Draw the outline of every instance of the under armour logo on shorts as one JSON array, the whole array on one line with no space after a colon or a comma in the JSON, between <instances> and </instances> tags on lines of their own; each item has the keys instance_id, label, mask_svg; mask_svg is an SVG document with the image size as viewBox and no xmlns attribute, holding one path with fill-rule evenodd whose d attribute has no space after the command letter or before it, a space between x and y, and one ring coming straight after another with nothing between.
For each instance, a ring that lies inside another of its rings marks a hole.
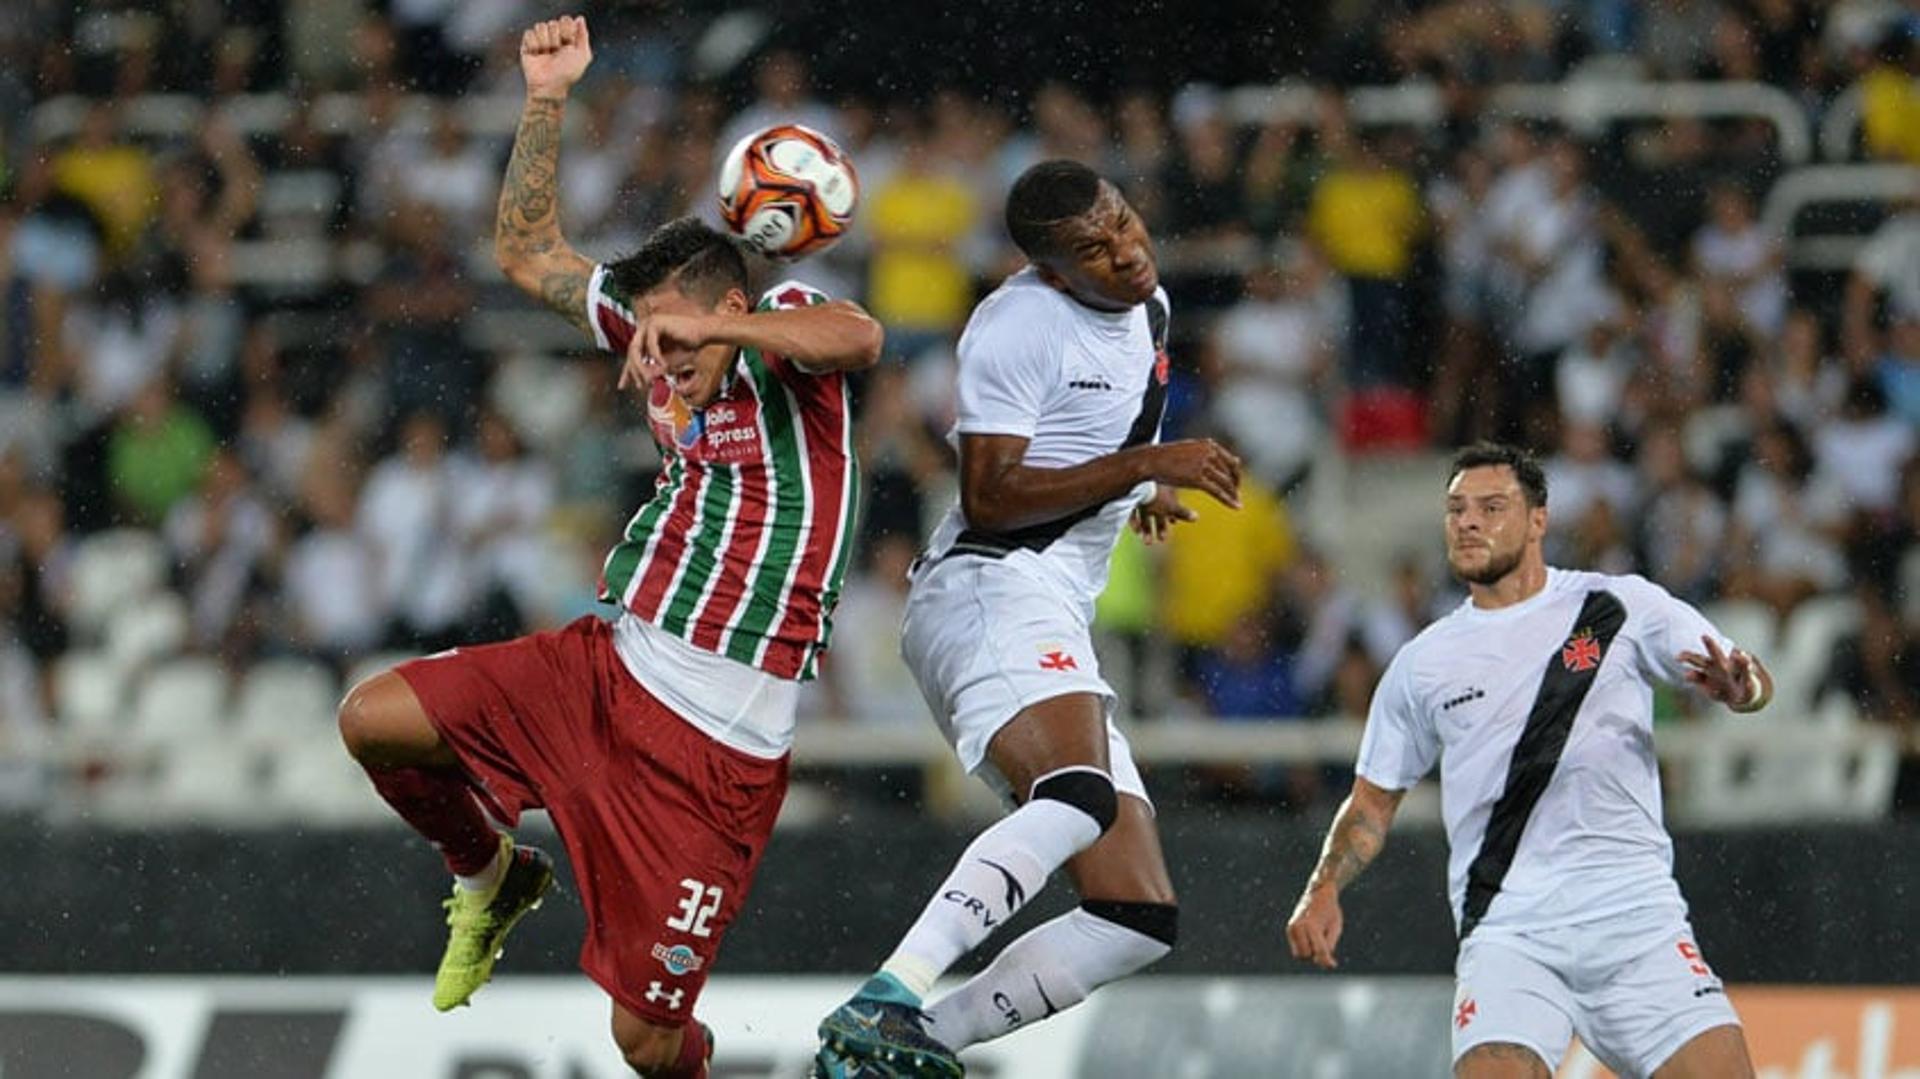
<instances>
[{"instance_id":1,"label":"under armour logo on shorts","mask_svg":"<svg viewBox=\"0 0 1920 1079\"><path fill-rule=\"evenodd\" d=\"M677 987L669 991L663 985L660 981L651 981L644 998L651 1003L656 1003L665 1000L668 1010L678 1010L681 1006L685 992L684 988Z\"/></svg>"}]
</instances>

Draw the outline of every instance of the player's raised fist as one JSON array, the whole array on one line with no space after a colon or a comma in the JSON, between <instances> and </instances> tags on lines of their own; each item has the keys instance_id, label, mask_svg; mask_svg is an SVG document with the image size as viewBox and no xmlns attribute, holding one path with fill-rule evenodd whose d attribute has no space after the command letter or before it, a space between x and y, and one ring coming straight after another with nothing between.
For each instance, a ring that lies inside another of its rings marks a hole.
<instances>
[{"instance_id":1,"label":"player's raised fist","mask_svg":"<svg viewBox=\"0 0 1920 1079\"><path fill-rule=\"evenodd\" d=\"M586 20L577 16L568 16L535 24L523 33L520 48L520 59L529 94L533 96L563 96L582 76L591 61L592 55Z\"/></svg>"}]
</instances>

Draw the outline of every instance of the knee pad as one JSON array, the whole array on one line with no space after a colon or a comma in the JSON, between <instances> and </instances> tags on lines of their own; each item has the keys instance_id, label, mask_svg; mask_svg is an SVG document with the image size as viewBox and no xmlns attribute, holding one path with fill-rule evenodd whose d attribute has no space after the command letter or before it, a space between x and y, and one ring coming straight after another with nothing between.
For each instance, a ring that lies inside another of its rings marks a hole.
<instances>
[{"instance_id":1,"label":"knee pad","mask_svg":"<svg viewBox=\"0 0 1920 1079\"><path fill-rule=\"evenodd\" d=\"M1121 926L1159 942L1171 950L1176 945L1178 934L1178 906L1174 904L1101 900L1085 900L1080 907L1089 914Z\"/></svg>"},{"instance_id":2,"label":"knee pad","mask_svg":"<svg viewBox=\"0 0 1920 1079\"><path fill-rule=\"evenodd\" d=\"M1080 810L1095 821L1102 835L1112 827L1118 813L1118 795L1110 775L1096 768L1076 766L1058 770L1041 777L1032 785L1029 800L1047 799L1060 802Z\"/></svg>"}]
</instances>

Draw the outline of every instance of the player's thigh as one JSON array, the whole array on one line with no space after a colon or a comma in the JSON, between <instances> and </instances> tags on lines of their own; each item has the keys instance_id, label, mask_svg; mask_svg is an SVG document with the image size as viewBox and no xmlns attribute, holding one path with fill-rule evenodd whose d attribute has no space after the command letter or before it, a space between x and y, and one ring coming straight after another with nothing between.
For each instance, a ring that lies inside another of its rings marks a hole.
<instances>
[{"instance_id":1,"label":"player's thigh","mask_svg":"<svg viewBox=\"0 0 1920 1079\"><path fill-rule=\"evenodd\" d=\"M615 704L615 735L603 780L576 787L547 804L568 851L588 925L580 959L583 970L628 1012L657 1025L683 1024L692 1013L726 933L743 906L786 788L786 759L762 760L720 744L672 713L636 686Z\"/></svg>"},{"instance_id":2,"label":"player's thigh","mask_svg":"<svg viewBox=\"0 0 1920 1079\"><path fill-rule=\"evenodd\" d=\"M455 755L434 726L413 688L398 674L390 670L361 681L347 693L337 711L342 740L353 758L373 767L448 766L457 763Z\"/></svg>"},{"instance_id":3,"label":"player's thigh","mask_svg":"<svg viewBox=\"0 0 1920 1079\"><path fill-rule=\"evenodd\" d=\"M1519 940L1479 932L1462 943L1456 969L1457 982L1452 1025L1453 1052L1457 1075L1477 1079L1511 1076L1549 1075L1557 1068L1574 1035L1576 1003L1562 976ZM1541 1071L1526 1070L1529 1057Z\"/></svg>"},{"instance_id":4,"label":"player's thigh","mask_svg":"<svg viewBox=\"0 0 1920 1079\"><path fill-rule=\"evenodd\" d=\"M1036 780L1054 771L1071 767L1093 767L1111 774L1105 699L1093 693L1077 692L1041 700L1022 709L996 731L988 745L987 758L1008 784L1016 800L1024 800Z\"/></svg>"},{"instance_id":5,"label":"player's thigh","mask_svg":"<svg viewBox=\"0 0 1920 1079\"><path fill-rule=\"evenodd\" d=\"M1534 1049L1519 1044L1503 1042L1483 1042L1470 1049L1455 1062L1453 1073L1456 1079L1550 1079L1550 1073L1546 1063Z\"/></svg>"},{"instance_id":6,"label":"player's thigh","mask_svg":"<svg viewBox=\"0 0 1920 1079\"><path fill-rule=\"evenodd\" d=\"M1739 1076L1751 1073L1737 1014L1683 919L1639 937L1647 946L1633 948L1624 941L1595 946L1630 956L1607 969L1598 989L1581 994L1582 1037L1596 1057L1629 1079L1665 1073L1665 1065L1677 1062L1684 1070L1670 1074L1701 1076ZM1722 1030L1703 1042L1701 1037Z\"/></svg>"},{"instance_id":7,"label":"player's thigh","mask_svg":"<svg viewBox=\"0 0 1920 1079\"><path fill-rule=\"evenodd\" d=\"M1173 904L1177 899L1167 870L1151 806L1140 797L1121 796L1114 825L1090 847L1070 859L1066 867L1082 899Z\"/></svg>"},{"instance_id":8,"label":"player's thigh","mask_svg":"<svg viewBox=\"0 0 1920 1079\"><path fill-rule=\"evenodd\" d=\"M1653 1079L1753 1079L1755 1070L1740 1026L1719 1026L1700 1033L1687 1042L1653 1073Z\"/></svg>"}]
</instances>

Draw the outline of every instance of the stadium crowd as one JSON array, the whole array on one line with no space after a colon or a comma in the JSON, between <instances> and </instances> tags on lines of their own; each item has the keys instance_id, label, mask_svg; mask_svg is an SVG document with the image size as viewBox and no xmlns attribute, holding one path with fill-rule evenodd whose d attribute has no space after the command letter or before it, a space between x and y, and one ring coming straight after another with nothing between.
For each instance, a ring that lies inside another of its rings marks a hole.
<instances>
[{"instance_id":1,"label":"stadium crowd","mask_svg":"<svg viewBox=\"0 0 1920 1079\"><path fill-rule=\"evenodd\" d=\"M1495 85L1617 78L1774 83L1815 118L1851 87L1861 95L1860 158L1920 166L1920 8L1781 0L1447 0L1377 5L1323 30L1312 109L1249 125L1214 86L1124 89L1096 98L1061 77L1010 101L961 82L914 94L816 91L802 54L765 47L714 77L694 60L694 28L633 4L594 24L598 60L561 158L564 224L579 248L608 257L679 214L711 215L715 162L739 135L773 121L800 121L833 134L859 166L864 200L854 236L794 273L865 304L887 325L890 361L861 387L859 442L871 479L860 556L836 620L835 652L809 710L854 723L923 723L924 707L895 651L907 569L928 523L951 496L952 346L973 302L1016 263L997 214L1009 178L1048 156L1092 161L1119 183L1162 242L1178 364L1167 433L1227 440L1251 465L1239 514L1205 503L1165 548L1123 547L1100 615L1143 721L1174 713L1244 720L1358 715L1392 652L1459 595L1442 579L1436 535L1412 531L1386 585L1362 588L1341 573L1342 524L1300 512L1331 459L1434 452L1483 435L1523 440L1547 457L1556 563L1647 575L1695 604L1743 603L1785 626L1809 602L1851 601L1800 709L1835 707L1910 732L1920 724L1920 192L1890 207L1842 274L1797 273L1758 209L1785 166L1773 128L1756 120L1675 116L1592 131L1506 118L1487 104ZM0 754L59 734L58 667L75 653L107 652L150 667L177 652L216 657L235 673L270 656L318 660L343 677L371 656L505 636L591 611L599 558L650 487L654 457L611 363L511 296L486 257L509 134L464 106L515 92L514 33L546 8L530 1L24 3L0 13ZM1437 86L1444 110L1433 124L1362 123L1344 89L1410 80ZM1313 775L1221 776L1208 790L1299 803L1315 798ZM144 534L160 553L160 580L116 596L111 559ZM179 612L150 648L110 643L136 608ZM174 136L140 120L173 94L205 106ZM284 94L279 123L241 124L238 102ZM324 95L356 94L348 121L321 115ZM1440 492L1406 517L1431 528Z\"/></svg>"}]
</instances>

